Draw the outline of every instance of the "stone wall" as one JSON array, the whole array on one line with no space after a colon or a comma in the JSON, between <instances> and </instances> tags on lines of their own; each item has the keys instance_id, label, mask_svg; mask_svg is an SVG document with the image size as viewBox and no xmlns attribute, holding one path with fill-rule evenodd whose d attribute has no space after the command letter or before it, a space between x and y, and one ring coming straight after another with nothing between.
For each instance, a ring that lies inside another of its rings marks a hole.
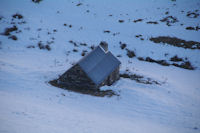
<instances>
[{"instance_id":1,"label":"stone wall","mask_svg":"<svg viewBox=\"0 0 200 133\"><path fill-rule=\"evenodd\" d=\"M81 68L78 64L76 64L67 71L59 78L57 82L61 85L67 88L72 89L98 89L98 88L87 75Z\"/></svg>"}]
</instances>

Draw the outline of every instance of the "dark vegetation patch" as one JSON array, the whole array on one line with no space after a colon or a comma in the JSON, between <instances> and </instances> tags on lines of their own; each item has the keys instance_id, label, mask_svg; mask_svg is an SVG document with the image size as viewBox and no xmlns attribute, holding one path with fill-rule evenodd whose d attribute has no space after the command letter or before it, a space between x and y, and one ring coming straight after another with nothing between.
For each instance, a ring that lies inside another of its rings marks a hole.
<instances>
[{"instance_id":1,"label":"dark vegetation patch","mask_svg":"<svg viewBox=\"0 0 200 133\"><path fill-rule=\"evenodd\" d=\"M129 72L130 73L126 73L120 74L121 79L122 78L127 78L133 80L134 80L139 83L148 84L152 84L161 85L161 83L150 78L146 78L143 76L135 74L133 74Z\"/></svg>"},{"instance_id":2,"label":"dark vegetation patch","mask_svg":"<svg viewBox=\"0 0 200 133\"><path fill-rule=\"evenodd\" d=\"M32 2L37 3L39 4L42 0L32 0Z\"/></svg>"},{"instance_id":3,"label":"dark vegetation patch","mask_svg":"<svg viewBox=\"0 0 200 133\"><path fill-rule=\"evenodd\" d=\"M141 22L144 20L142 19L137 19L133 21L134 23Z\"/></svg>"},{"instance_id":4,"label":"dark vegetation patch","mask_svg":"<svg viewBox=\"0 0 200 133\"><path fill-rule=\"evenodd\" d=\"M196 31L200 30L200 27L198 26L194 27L188 26L190 27L186 27L186 30L196 30Z\"/></svg>"},{"instance_id":5,"label":"dark vegetation patch","mask_svg":"<svg viewBox=\"0 0 200 133\"><path fill-rule=\"evenodd\" d=\"M178 56L175 56L170 59L170 60L174 62L183 62L181 64L179 63L173 63L171 64L165 60L156 60L149 57L144 58L142 57L138 57L138 60L143 61L151 62L152 63L156 63L164 66L168 66L172 65L178 67L190 70L194 70L195 69L191 64L189 61L186 61L177 57Z\"/></svg>"},{"instance_id":6,"label":"dark vegetation patch","mask_svg":"<svg viewBox=\"0 0 200 133\"><path fill-rule=\"evenodd\" d=\"M121 41L119 42L120 46L121 49L125 49L127 45L128 44L122 43Z\"/></svg>"},{"instance_id":7,"label":"dark vegetation patch","mask_svg":"<svg viewBox=\"0 0 200 133\"><path fill-rule=\"evenodd\" d=\"M123 23L125 21L123 20L118 20L119 23Z\"/></svg>"},{"instance_id":8,"label":"dark vegetation patch","mask_svg":"<svg viewBox=\"0 0 200 133\"><path fill-rule=\"evenodd\" d=\"M187 41L174 37L164 36L161 36L157 37L152 37L151 36L150 41L153 41L155 43L165 43L173 46L180 47L187 49L200 49L200 42L192 41Z\"/></svg>"},{"instance_id":9,"label":"dark vegetation patch","mask_svg":"<svg viewBox=\"0 0 200 133\"><path fill-rule=\"evenodd\" d=\"M178 22L178 19L176 17L170 16L166 16L168 17L165 17L159 21L164 22L165 22L167 26L171 26L171 24Z\"/></svg>"},{"instance_id":10,"label":"dark vegetation patch","mask_svg":"<svg viewBox=\"0 0 200 133\"><path fill-rule=\"evenodd\" d=\"M127 54L128 57L131 58L132 58L136 56L134 51L130 50L126 48Z\"/></svg>"},{"instance_id":11,"label":"dark vegetation patch","mask_svg":"<svg viewBox=\"0 0 200 133\"><path fill-rule=\"evenodd\" d=\"M154 21L149 21L145 23L149 24L158 24L158 22Z\"/></svg>"},{"instance_id":12,"label":"dark vegetation patch","mask_svg":"<svg viewBox=\"0 0 200 133\"><path fill-rule=\"evenodd\" d=\"M79 89L81 88L71 89L74 87L70 88L65 88L67 87L60 85L62 84L58 84L56 78L55 80L49 81L49 85L50 84L56 87L57 87L70 91L79 93L93 96L102 97L106 97L119 96L119 94L118 94L112 90L108 90L92 89Z\"/></svg>"},{"instance_id":13,"label":"dark vegetation patch","mask_svg":"<svg viewBox=\"0 0 200 133\"><path fill-rule=\"evenodd\" d=\"M196 18L200 15L198 13L194 12L188 11L186 16L190 18Z\"/></svg>"}]
</instances>

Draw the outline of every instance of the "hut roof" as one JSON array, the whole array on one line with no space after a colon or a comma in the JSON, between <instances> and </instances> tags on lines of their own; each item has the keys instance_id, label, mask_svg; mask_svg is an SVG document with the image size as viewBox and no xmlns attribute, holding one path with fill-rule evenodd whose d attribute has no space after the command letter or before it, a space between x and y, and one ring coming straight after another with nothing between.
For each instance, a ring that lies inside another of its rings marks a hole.
<instances>
[{"instance_id":1,"label":"hut roof","mask_svg":"<svg viewBox=\"0 0 200 133\"><path fill-rule=\"evenodd\" d=\"M94 83L98 85L104 81L106 77L107 78L121 63L116 57L115 58L111 52L106 52L101 46L97 46L95 49L82 59L77 63L81 66L81 67L91 79Z\"/></svg>"}]
</instances>

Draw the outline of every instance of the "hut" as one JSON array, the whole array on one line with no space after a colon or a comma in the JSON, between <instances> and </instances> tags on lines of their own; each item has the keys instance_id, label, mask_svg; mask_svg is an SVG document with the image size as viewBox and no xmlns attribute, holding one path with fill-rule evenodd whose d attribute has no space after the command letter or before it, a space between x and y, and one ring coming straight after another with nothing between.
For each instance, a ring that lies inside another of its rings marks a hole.
<instances>
[{"instance_id":1,"label":"hut","mask_svg":"<svg viewBox=\"0 0 200 133\"><path fill-rule=\"evenodd\" d=\"M111 85L116 81L119 79L119 69L121 62L109 51L108 50L108 44L105 42L101 42L98 46L87 55L84 57L68 70L63 74L61 75L57 81L57 85L58 84L67 88L74 89L99 89L99 87L106 85L110 86Z\"/></svg>"}]
</instances>

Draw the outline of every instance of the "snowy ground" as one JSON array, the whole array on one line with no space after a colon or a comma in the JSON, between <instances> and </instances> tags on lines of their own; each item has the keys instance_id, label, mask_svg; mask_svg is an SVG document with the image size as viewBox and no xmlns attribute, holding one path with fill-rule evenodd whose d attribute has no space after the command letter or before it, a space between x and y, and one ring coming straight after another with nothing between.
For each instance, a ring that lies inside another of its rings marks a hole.
<instances>
[{"instance_id":1,"label":"snowy ground","mask_svg":"<svg viewBox=\"0 0 200 133\"><path fill-rule=\"evenodd\" d=\"M165 36L176 37L188 41L193 41L200 42L200 30L187 30L186 27L196 27L200 25L200 1L196 0L182 0L176 1L164 0L101 0L97 1L91 0L82 0L78 1L72 0L43 0L39 3L35 3L30 0L1 0L0 3L0 107L0 133L33 133L37 132L41 133L46 132L53 133L57 132L64 133L83 133L94 132L122 133L171 132L200 133L200 49L186 49L162 43L157 44L148 39L152 37ZM70 67L77 61L82 58L81 54L91 52L90 47L98 45L100 41L107 41L109 44L109 49L122 63L120 71L122 73L127 70L132 73L140 75L158 81L161 85L153 84L151 85L139 83L133 80L121 78L117 83L110 87L106 86L101 88L103 90L111 89L121 96L105 97L96 97L72 92L51 86L48 81L56 78ZM164 66L154 63L138 60L138 57L150 57L156 60L164 60L171 64L170 58L176 55L182 59L190 61L195 70L190 70L172 66ZM135 52L136 57L128 58L126 49L121 49L119 42L126 43L126 48ZM167 16L174 16L178 21L174 23L169 22L171 26L168 26L166 22L161 22L161 20ZM8 36L4 35L5 29L13 27L15 25L18 29L12 32ZM158 22L158 24L146 24L150 21ZM14 14L22 15L22 18L13 16ZM142 35L138 39L137 35ZM143 20L134 22L139 19Z\"/></svg>"}]
</instances>

